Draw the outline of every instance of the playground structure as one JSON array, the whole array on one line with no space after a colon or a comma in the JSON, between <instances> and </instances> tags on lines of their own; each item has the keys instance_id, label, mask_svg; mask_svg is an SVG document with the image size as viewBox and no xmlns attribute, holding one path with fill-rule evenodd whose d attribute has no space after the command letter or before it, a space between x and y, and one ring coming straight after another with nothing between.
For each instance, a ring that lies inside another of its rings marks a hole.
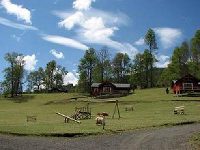
<instances>
[{"instance_id":1,"label":"playground structure","mask_svg":"<svg viewBox=\"0 0 200 150\"><path fill-rule=\"evenodd\" d=\"M75 107L75 113L70 117L73 118L76 120L77 120L91 119L91 108L89 106L89 102L86 107Z\"/></svg>"},{"instance_id":2,"label":"playground structure","mask_svg":"<svg viewBox=\"0 0 200 150\"><path fill-rule=\"evenodd\" d=\"M64 119L65 123L69 123L69 120L73 121L77 123L81 123L81 122L77 120L63 114L58 112L55 113L58 115L64 117Z\"/></svg>"}]
</instances>

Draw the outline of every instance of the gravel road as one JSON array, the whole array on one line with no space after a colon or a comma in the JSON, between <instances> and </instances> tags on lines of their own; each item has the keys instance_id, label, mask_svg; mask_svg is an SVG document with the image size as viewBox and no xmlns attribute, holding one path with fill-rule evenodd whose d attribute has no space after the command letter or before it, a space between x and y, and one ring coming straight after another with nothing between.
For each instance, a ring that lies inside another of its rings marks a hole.
<instances>
[{"instance_id":1,"label":"gravel road","mask_svg":"<svg viewBox=\"0 0 200 150\"><path fill-rule=\"evenodd\" d=\"M59 150L190 150L191 148L188 142L188 138L193 134L200 131L200 124L193 124L189 125L184 125L180 126L168 127L156 129L149 129L134 131L128 133L124 133L113 135L107 135L93 136L77 138L70 138L72 139L61 137L57 138L53 137L29 137L5 135L0 135L0 150Z\"/></svg>"}]
</instances>

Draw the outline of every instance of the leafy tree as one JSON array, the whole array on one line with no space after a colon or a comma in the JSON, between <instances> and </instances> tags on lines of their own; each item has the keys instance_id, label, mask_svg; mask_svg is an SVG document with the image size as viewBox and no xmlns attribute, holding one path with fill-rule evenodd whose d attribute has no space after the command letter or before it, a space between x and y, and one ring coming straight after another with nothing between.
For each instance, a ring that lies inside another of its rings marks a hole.
<instances>
[{"instance_id":1,"label":"leafy tree","mask_svg":"<svg viewBox=\"0 0 200 150\"><path fill-rule=\"evenodd\" d=\"M10 94L12 98L13 97L16 96L20 93L22 93L22 82L24 74L24 63L25 63L23 58L24 58L22 54L19 54L14 52L12 53L7 53L5 56L5 60L11 65L4 70L5 76L4 74L5 80L3 81L3 85L7 87L4 87L6 93Z\"/></svg>"},{"instance_id":2,"label":"leafy tree","mask_svg":"<svg viewBox=\"0 0 200 150\"><path fill-rule=\"evenodd\" d=\"M34 87L37 87L37 91L41 91L40 90L41 85L43 85L45 77L45 73L42 67L41 67L36 71L30 72L28 76L28 83L30 90L34 89Z\"/></svg>"},{"instance_id":3,"label":"leafy tree","mask_svg":"<svg viewBox=\"0 0 200 150\"><path fill-rule=\"evenodd\" d=\"M135 56L135 57L133 61L133 65L132 68L130 81L131 83L137 85L135 86L140 86L142 89L144 86L144 70L143 55L139 53Z\"/></svg>"},{"instance_id":4,"label":"leafy tree","mask_svg":"<svg viewBox=\"0 0 200 150\"><path fill-rule=\"evenodd\" d=\"M130 60L129 56L125 53L126 54L121 53L117 53L114 58L112 62L113 72L115 79L116 82L119 83L126 83L129 81L126 78L127 75L130 71Z\"/></svg>"},{"instance_id":5,"label":"leafy tree","mask_svg":"<svg viewBox=\"0 0 200 150\"><path fill-rule=\"evenodd\" d=\"M189 67L190 53L189 46L187 42L183 42L181 46L175 48L171 59L171 63L168 66L163 72L161 76L160 83L161 84L169 85L172 80L175 80L182 77L183 76L189 73ZM161 82L161 78L162 80L164 82ZM167 82L168 80L168 84Z\"/></svg>"},{"instance_id":6,"label":"leafy tree","mask_svg":"<svg viewBox=\"0 0 200 150\"><path fill-rule=\"evenodd\" d=\"M100 78L100 82L105 82L103 81L110 80L111 78L111 66L110 55L108 51L107 47L104 47L98 52L97 57L97 66L95 67L99 68L95 70L99 71Z\"/></svg>"},{"instance_id":7,"label":"leafy tree","mask_svg":"<svg viewBox=\"0 0 200 150\"><path fill-rule=\"evenodd\" d=\"M46 74L45 81L45 85L47 90L52 89L54 85L54 75L56 72L56 65L57 65L55 60L51 60L53 61L48 62L46 66L45 73Z\"/></svg>"},{"instance_id":8,"label":"leafy tree","mask_svg":"<svg viewBox=\"0 0 200 150\"><path fill-rule=\"evenodd\" d=\"M150 86L153 87L153 70L154 58L155 58L153 53L155 50L156 48L157 50L157 45L156 36L154 30L150 29L149 29L145 36L145 42L149 47L149 52L152 57L150 60Z\"/></svg>"},{"instance_id":9,"label":"leafy tree","mask_svg":"<svg viewBox=\"0 0 200 150\"><path fill-rule=\"evenodd\" d=\"M83 58L80 61L80 65L78 67L79 73L80 75L79 86L82 86L82 89L86 89L87 93L88 92L92 90L90 88L93 81L94 76L93 75L94 68L96 64L97 59L95 51L95 49L91 48L87 50L86 51Z\"/></svg>"},{"instance_id":10,"label":"leafy tree","mask_svg":"<svg viewBox=\"0 0 200 150\"><path fill-rule=\"evenodd\" d=\"M197 31L194 37L192 38L191 43L191 60L189 64L190 73L191 72L192 72L194 76L199 77L200 79L200 30L197 30Z\"/></svg>"},{"instance_id":11,"label":"leafy tree","mask_svg":"<svg viewBox=\"0 0 200 150\"><path fill-rule=\"evenodd\" d=\"M57 66L56 72L54 76L55 86L55 88L60 89L58 88L62 88L64 83L64 79L65 75L67 75L68 72L65 67L63 67L59 65L60 66Z\"/></svg>"}]
</instances>

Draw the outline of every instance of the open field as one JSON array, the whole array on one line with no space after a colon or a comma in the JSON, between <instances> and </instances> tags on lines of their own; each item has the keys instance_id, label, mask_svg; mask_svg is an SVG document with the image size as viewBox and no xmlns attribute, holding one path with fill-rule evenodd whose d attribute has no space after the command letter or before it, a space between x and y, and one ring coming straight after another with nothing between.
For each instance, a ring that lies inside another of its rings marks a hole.
<instances>
[{"instance_id":1,"label":"open field","mask_svg":"<svg viewBox=\"0 0 200 150\"><path fill-rule=\"evenodd\" d=\"M71 97L82 96L77 94L42 94L24 95L24 99L12 100L6 100L3 98L0 99L0 132L3 133L26 134L41 135L59 135L61 136L73 134L94 134L108 132L114 132L149 127L168 125L185 122L195 122L200 121L200 98L196 97L176 97L172 94L165 94L165 89L159 88L161 89L136 90L135 93L126 97L118 98L120 111L122 119L118 120L116 115L116 119L111 119L114 109L115 103L107 102L104 100L98 100L86 97L80 98L76 101L69 100ZM85 106L89 102L90 107L92 108L92 114L93 118L89 120L82 120L80 125L72 122L65 124L63 118L55 114L57 111L70 116L74 113L74 108ZM98 112L108 112L109 116L106 121L106 130L102 130L102 127L95 125L95 117ZM185 105L185 115L174 115L173 111L174 107ZM37 122L26 122L26 115L37 115ZM134 111L125 112L125 105L134 105Z\"/></svg>"}]
</instances>

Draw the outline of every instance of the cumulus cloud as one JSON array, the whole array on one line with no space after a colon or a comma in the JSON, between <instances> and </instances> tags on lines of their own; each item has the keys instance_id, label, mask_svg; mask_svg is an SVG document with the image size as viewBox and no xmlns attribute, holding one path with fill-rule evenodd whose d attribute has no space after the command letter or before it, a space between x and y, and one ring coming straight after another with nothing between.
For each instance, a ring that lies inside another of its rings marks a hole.
<instances>
[{"instance_id":1,"label":"cumulus cloud","mask_svg":"<svg viewBox=\"0 0 200 150\"><path fill-rule=\"evenodd\" d=\"M141 38L134 42L134 45L141 46L145 44L144 39L142 36Z\"/></svg>"},{"instance_id":2,"label":"cumulus cloud","mask_svg":"<svg viewBox=\"0 0 200 150\"><path fill-rule=\"evenodd\" d=\"M82 50L87 50L88 48L87 46L81 43L80 42L73 39L68 38L60 36L54 35L44 35L43 34L42 39L47 41L50 42L65 46L74 48Z\"/></svg>"},{"instance_id":3,"label":"cumulus cloud","mask_svg":"<svg viewBox=\"0 0 200 150\"><path fill-rule=\"evenodd\" d=\"M160 38L162 46L163 44L164 49L170 48L171 47L175 45L178 41L182 35L182 33L180 29L172 28L156 28L154 29L156 33Z\"/></svg>"},{"instance_id":4,"label":"cumulus cloud","mask_svg":"<svg viewBox=\"0 0 200 150\"><path fill-rule=\"evenodd\" d=\"M84 0L78 0L74 1L73 5L75 9L74 11L66 12L56 11L52 12L63 20L58 23L58 27L62 27L68 30L70 30L74 29L77 34L76 38L80 41L84 43L92 44L96 44L104 46L107 46L121 52L125 51L130 54L135 55L138 51L134 46L129 43L116 41L112 39L114 37L115 33L115 32L119 30L119 26L124 25L126 25L129 19L126 14L120 13L113 13L100 10L92 8L91 7L90 9L92 0L88 1ZM79 3L79 6L83 6L83 2L88 4L87 7L81 7L77 8ZM76 4L77 6L74 5Z\"/></svg>"},{"instance_id":5,"label":"cumulus cloud","mask_svg":"<svg viewBox=\"0 0 200 150\"><path fill-rule=\"evenodd\" d=\"M64 27L69 30L73 28L75 25L80 23L81 22L82 22L84 16L83 13L78 11L78 12L75 13L68 17L62 21L57 24L61 27Z\"/></svg>"},{"instance_id":6,"label":"cumulus cloud","mask_svg":"<svg viewBox=\"0 0 200 150\"><path fill-rule=\"evenodd\" d=\"M161 68L166 68L170 62L170 57L165 55L158 55L157 54L156 59L159 61L155 63L156 67Z\"/></svg>"},{"instance_id":7,"label":"cumulus cloud","mask_svg":"<svg viewBox=\"0 0 200 150\"><path fill-rule=\"evenodd\" d=\"M14 4L9 0L1 0L1 4L6 10L8 14L11 14L17 16L18 21L19 20L22 20L26 22L24 23L28 23L31 24L31 13L27 8L23 8L23 6L21 5Z\"/></svg>"},{"instance_id":8,"label":"cumulus cloud","mask_svg":"<svg viewBox=\"0 0 200 150\"><path fill-rule=\"evenodd\" d=\"M63 59L64 58L64 54L63 53L58 51L54 49L50 50L50 53L58 59Z\"/></svg>"},{"instance_id":9,"label":"cumulus cloud","mask_svg":"<svg viewBox=\"0 0 200 150\"><path fill-rule=\"evenodd\" d=\"M90 9L92 2L95 2L95 0L75 0L73 3L73 8L79 10L86 10Z\"/></svg>"},{"instance_id":10,"label":"cumulus cloud","mask_svg":"<svg viewBox=\"0 0 200 150\"><path fill-rule=\"evenodd\" d=\"M19 24L4 18L0 17L0 24L1 24L8 27L15 28L21 30L38 30L36 27L28 25Z\"/></svg>"},{"instance_id":11,"label":"cumulus cloud","mask_svg":"<svg viewBox=\"0 0 200 150\"><path fill-rule=\"evenodd\" d=\"M65 74L64 81L64 83L65 85L70 84L77 85L78 81L78 74L72 72L68 72L66 76Z\"/></svg>"},{"instance_id":12,"label":"cumulus cloud","mask_svg":"<svg viewBox=\"0 0 200 150\"><path fill-rule=\"evenodd\" d=\"M36 65L38 61L36 58L35 54L31 55L28 55L24 56L25 66L24 65L25 70L30 71L36 70L35 69Z\"/></svg>"}]
</instances>

